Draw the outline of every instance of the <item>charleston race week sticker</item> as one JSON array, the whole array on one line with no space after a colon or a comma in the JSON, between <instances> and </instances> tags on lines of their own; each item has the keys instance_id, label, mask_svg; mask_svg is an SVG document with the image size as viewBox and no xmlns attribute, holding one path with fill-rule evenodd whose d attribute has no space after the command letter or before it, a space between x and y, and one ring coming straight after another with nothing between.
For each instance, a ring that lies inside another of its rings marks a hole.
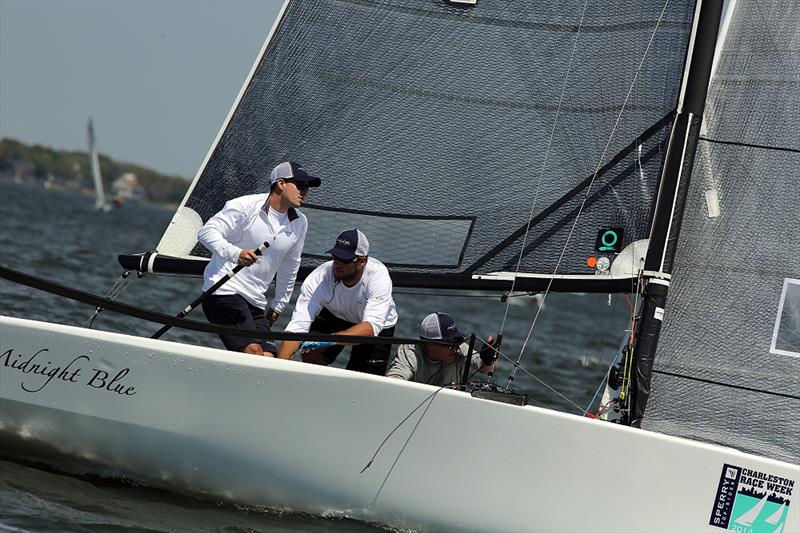
<instances>
[{"instance_id":1,"label":"charleston race week sticker","mask_svg":"<svg viewBox=\"0 0 800 533\"><path fill-rule=\"evenodd\" d=\"M746 533L772 533L784 531L792 500L796 489L794 480L759 471L724 463L709 524L721 528Z\"/></svg>"}]
</instances>

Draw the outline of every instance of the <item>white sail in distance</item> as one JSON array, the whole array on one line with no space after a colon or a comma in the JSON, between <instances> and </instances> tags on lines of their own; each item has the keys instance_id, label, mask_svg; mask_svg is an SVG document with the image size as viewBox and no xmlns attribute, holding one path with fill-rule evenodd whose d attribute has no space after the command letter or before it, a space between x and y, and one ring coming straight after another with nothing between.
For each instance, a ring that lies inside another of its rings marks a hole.
<instances>
[{"instance_id":1,"label":"white sail in distance","mask_svg":"<svg viewBox=\"0 0 800 533\"><path fill-rule=\"evenodd\" d=\"M88 122L88 133L89 153L90 163L93 180L94 188L96 196L95 209L106 211L110 208L105 197L99 161L99 157L93 125L91 117Z\"/></svg>"}]
</instances>

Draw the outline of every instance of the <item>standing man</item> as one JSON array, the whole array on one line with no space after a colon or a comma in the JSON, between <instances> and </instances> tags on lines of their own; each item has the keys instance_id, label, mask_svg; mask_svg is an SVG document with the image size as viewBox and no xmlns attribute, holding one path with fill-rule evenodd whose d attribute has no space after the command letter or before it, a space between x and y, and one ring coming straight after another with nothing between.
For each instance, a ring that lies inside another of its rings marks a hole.
<instances>
[{"instance_id":1,"label":"standing man","mask_svg":"<svg viewBox=\"0 0 800 533\"><path fill-rule=\"evenodd\" d=\"M307 229L307 218L297 210L305 199L310 187L320 187L321 180L308 174L299 163L282 162L270 172L270 193L242 196L228 201L222 210L210 218L198 234L198 240L213 253L204 273L203 291L208 289L237 265L247 266L203 302L203 310L210 323L268 332L291 297L300 262ZM274 356L277 351L275 343L261 339L221 334L220 338L227 349L251 354ZM270 309L265 294L272 280L276 280L275 296ZM270 244L260 258L254 252L263 242Z\"/></svg>"},{"instance_id":2,"label":"standing man","mask_svg":"<svg viewBox=\"0 0 800 533\"><path fill-rule=\"evenodd\" d=\"M343 232L338 236L334 247L327 252L332 256L332 260L317 267L304 282L290 322L285 331L301 333L310 332L341 335L393 337L398 314L392 296L392 282L387 269L380 261L368 256L369 244L364 233L356 229ZM385 373L391 348L391 344L360 344L352 347L347 369L381 375ZM283 341L278 352L278 358L289 359L300 346L303 362L326 365L331 364L345 347L329 343L303 343L302 347L298 341Z\"/></svg>"},{"instance_id":3,"label":"standing man","mask_svg":"<svg viewBox=\"0 0 800 533\"><path fill-rule=\"evenodd\" d=\"M420 338L425 339L451 342L449 346L436 343L424 343L417 345L408 344L399 346L397 355L386 374L389 377L438 386L443 386L460 383L463 375L463 370L467 360L469 347L464 341L465 337L458 329L453 319L447 313L432 313L425 317L420 324ZM469 360L472 369L486 374L497 366L493 338L489 336L486 344L480 352L472 355Z\"/></svg>"}]
</instances>

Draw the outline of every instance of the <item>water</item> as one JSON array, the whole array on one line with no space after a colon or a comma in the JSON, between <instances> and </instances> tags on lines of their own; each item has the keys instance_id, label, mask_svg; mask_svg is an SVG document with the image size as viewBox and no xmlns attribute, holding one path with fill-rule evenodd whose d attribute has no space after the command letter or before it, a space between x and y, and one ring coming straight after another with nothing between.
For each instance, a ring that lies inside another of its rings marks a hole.
<instances>
[{"instance_id":1,"label":"water","mask_svg":"<svg viewBox=\"0 0 800 533\"><path fill-rule=\"evenodd\" d=\"M62 458L52 458L47 466L28 460L22 453L5 448L0 451L0 531L279 531L380 531L380 527L338 518L276 513L263 509L244 509L139 486L87 472L75 475ZM167 209L132 204L103 215L94 211L92 197L65 191L44 189L0 180L0 264L96 294L106 294L122 272L115 258L119 253L137 253L153 249L173 214ZM560 393L556 394L520 370L513 383L517 391L529 395L530 403L575 413L573 403L584 408L593 396L624 333L631 312L624 295L593 295L549 294L520 362L525 369ZM516 360L530 329L537 309L529 296L511 297L506 304L498 296L472 292L445 292L398 288L394 294L400 316L396 335L415 338L420 318L433 311L449 312L464 332L474 331L481 336L497 335L507 306L508 314L504 328L503 353ZM0 314L84 326L93 309L87 306L0 279ZM140 279L133 278L118 300L154 310L175 314L197 296L200 286L200 279L151 276ZM95 320L94 328L149 336L159 325L105 311ZM217 336L173 329L163 338L194 344L221 347ZM512 365L504 361L498 374L500 384L505 384ZM276 326L280 329L287 323L290 314L286 311ZM342 367L347 361L345 353L336 364ZM202 312L196 311L190 318L202 320Z\"/></svg>"}]
</instances>

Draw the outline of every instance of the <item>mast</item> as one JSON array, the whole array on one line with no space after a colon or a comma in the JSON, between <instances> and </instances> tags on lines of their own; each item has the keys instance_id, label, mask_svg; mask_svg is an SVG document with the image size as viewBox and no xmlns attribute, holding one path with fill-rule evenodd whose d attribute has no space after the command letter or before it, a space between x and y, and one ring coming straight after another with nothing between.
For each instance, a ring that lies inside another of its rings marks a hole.
<instances>
[{"instance_id":1,"label":"mast","mask_svg":"<svg viewBox=\"0 0 800 533\"><path fill-rule=\"evenodd\" d=\"M633 382L630 401L629 424L640 428L649 395L655 353L664 313L665 306L682 219L710 78L723 4L723 0L699 0L696 10L695 23L686 63L687 67L662 172L649 240L650 245L645 260L644 270L647 281L644 294L641 318L635 343Z\"/></svg>"}]
</instances>

